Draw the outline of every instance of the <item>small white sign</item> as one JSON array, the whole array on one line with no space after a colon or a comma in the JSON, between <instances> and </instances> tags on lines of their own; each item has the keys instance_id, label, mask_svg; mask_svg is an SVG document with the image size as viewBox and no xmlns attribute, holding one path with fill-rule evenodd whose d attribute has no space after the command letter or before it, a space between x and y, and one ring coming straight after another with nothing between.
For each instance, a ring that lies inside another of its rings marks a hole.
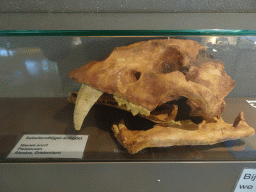
<instances>
[{"instance_id":1,"label":"small white sign","mask_svg":"<svg viewBox=\"0 0 256 192\"><path fill-rule=\"evenodd\" d=\"M234 192L243 192L252 191L256 191L256 169L244 169L240 177L240 179L239 179Z\"/></svg>"},{"instance_id":2,"label":"small white sign","mask_svg":"<svg viewBox=\"0 0 256 192\"><path fill-rule=\"evenodd\" d=\"M88 137L88 135L49 135L37 134L35 135L23 135L23 136L8 156L7 158L82 158Z\"/></svg>"}]
</instances>

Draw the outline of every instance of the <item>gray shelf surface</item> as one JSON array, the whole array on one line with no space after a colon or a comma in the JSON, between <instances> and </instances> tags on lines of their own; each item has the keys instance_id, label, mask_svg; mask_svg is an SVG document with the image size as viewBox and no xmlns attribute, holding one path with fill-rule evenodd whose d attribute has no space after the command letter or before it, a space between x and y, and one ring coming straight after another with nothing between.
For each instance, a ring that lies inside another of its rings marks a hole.
<instances>
[{"instance_id":1,"label":"gray shelf surface","mask_svg":"<svg viewBox=\"0 0 256 192\"><path fill-rule=\"evenodd\" d=\"M175 191L232 191L243 168L256 168L255 159L255 151L256 147L255 136L241 140L234 144L230 141L210 146L189 146L146 149L135 155L128 154L116 141L110 129L112 123L117 123L123 117L130 126L143 125L147 127L150 123L141 118L134 118L129 113L111 107L99 105L94 106L89 113L81 131L74 131L72 116L75 105L68 102L66 98L0 98L1 117L0 148L1 190L22 191L124 191L164 191L168 190ZM6 158L23 134L68 134L89 135L83 158L74 160L68 159L10 159ZM223 114L223 119L231 124L236 114L241 110L245 113L247 124L255 125L256 110L244 100L253 98L226 98L227 107ZM240 153L244 153L241 157Z\"/></svg>"}]
</instances>

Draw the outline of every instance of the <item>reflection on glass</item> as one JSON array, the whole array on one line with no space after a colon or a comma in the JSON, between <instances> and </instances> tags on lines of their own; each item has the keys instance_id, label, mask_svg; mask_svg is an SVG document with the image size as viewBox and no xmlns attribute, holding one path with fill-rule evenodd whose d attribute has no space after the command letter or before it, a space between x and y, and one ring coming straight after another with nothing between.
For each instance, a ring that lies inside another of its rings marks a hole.
<instances>
[{"instance_id":1,"label":"reflection on glass","mask_svg":"<svg viewBox=\"0 0 256 192\"><path fill-rule=\"evenodd\" d=\"M14 54L12 50L9 50L9 55L12 56L14 55L12 54Z\"/></svg>"},{"instance_id":2,"label":"reflection on glass","mask_svg":"<svg viewBox=\"0 0 256 192\"><path fill-rule=\"evenodd\" d=\"M8 53L6 49L2 49L1 47L0 52L0 56L8 56Z\"/></svg>"},{"instance_id":3,"label":"reflection on glass","mask_svg":"<svg viewBox=\"0 0 256 192\"><path fill-rule=\"evenodd\" d=\"M0 97L51 97L62 96L61 81L59 76L57 63L49 60L44 56L40 48L19 47L14 50L4 48L0 48L0 58L1 70L4 73L0 73L0 87Z\"/></svg>"},{"instance_id":4,"label":"reflection on glass","mask_svg":"<svg viewBox=\"0 0 256 192\"><path fill-rule=\"evenodd\" d=\"M45 72L49 72L49 66L47 60L42 60L42 65L44 73Z\"/></svg>"},{"instance_id":5,"label":"reflection on glass","mask_svg":"<svg viewBox=\"0 0 256 192\"><path fill-rule=\"evenodd\" d=\"M79 37L73 37L72 41L72 45L76 46L82 44L81 38Z\"/></svg>"},{"instance_id":6,"label":"reflection on glass","mask_svg":"<svg viewBox=\"0 0 256 192\"><path fill-rule=\"evenodd\" d=\"M3 57L13 56L16 51L14 50L8 50L4 48L1 48L0 46L0 56Z\"/></svg>"},{"instance_id":7,"label":"reflection on glass","mask_svg":"<svg viewBox=\"0 0 256 192\"><path fill-rule=\"evenodd\" d=\"M37 63L33 60L26 60L25 63L28 73L32 75L37 75L39 72L39 67Z\"/></svg>"}]
</instances>

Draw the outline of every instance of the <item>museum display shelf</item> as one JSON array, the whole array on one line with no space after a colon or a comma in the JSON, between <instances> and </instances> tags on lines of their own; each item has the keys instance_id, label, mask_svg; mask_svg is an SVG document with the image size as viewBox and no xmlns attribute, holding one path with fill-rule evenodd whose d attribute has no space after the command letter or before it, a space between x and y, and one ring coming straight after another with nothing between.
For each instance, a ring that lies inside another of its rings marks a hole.
<instances>
[{"instance_id":1,"label":"museum display shelf","mask_svg":"<svg viewBox=\"0 0 256 192\"><path fill-rule=\"evenodd\" d=\"M156 147L144 149L135 154L130 154L114 137L111 126L118 123L123 119L129 129L147 130L153 127L154 123L123 110L104 105L96 104L92 107L79 131L74 129L73 116L75 105L67 100L72 93L79 91L80 85L67 77L70 71L94 60L104 60L116 47L125 46L133 43L155 39L188 39L199 42L209 53L224 63L226 73L235 81L236 85L225 99L226 106L221 116L225 122L232 124L237 115L242 111L249 126L256 128L256 64L256 30L212 30L51 30L12 30L0 31L0 110L0 165L5 174L3 186L14 190L21 186L26 187L22 184L11 185L11 178L18 169L23 169L13 179L18 179L21 174L27 184L36 176L48 183L50 179L56 178L57 182L49 185L49 190L56 189L64 191L72 189L66 184L72 176L71 182L75 185L74 189L81 191L85 185L89 190L94 190L97 184L99 190L109 183L105 190L120 191L125 186L125 190L150 191L172 189L176 191L207 189L203 184L207 182L215 191L225 191L232 190L239 176L244 168L256 169L256 135L236 140L229 140L212 145ZM77 137L82 136L88 136L81 158L72 158L74 151L69 151L69 157L64 158L50 157L18 157L14 158L8 157L13 149L24 135L40 135L44 136L65 135ZM190 183L187 187L182 185L182 181ZM55 173L49 174L53 171L60 172L60 176ZM117 177L122 179L121 183L117 182ZM36 185L43 185L38 179ZM129 186L132 181L135 187ZM36 189L33 185L29 189Z\"/></svg>"}]
</instances>

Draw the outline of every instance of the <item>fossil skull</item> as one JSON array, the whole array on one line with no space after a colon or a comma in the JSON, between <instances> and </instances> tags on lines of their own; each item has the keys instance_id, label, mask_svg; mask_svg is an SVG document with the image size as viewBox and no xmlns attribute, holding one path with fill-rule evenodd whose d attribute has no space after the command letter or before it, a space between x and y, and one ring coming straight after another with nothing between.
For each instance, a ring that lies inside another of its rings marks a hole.
<instances>
[{"instance_id":1,"label":"fossil skull","mask_svg":"<svg viewBox=\"0 0 256 192\"><path fill-rule=\"evenodd\" d=\"M80 130L85 117L90 109L96 102L103 103L107 100L110 101L111 105L131 112L134 115L139 115L152 121L157 123L153 128L146 131L129 131L121 121L118 125L113 125L112 129L116 138L131 153L135 153L147 147L156 147L178 145L195 145L212 144L231 139L236 139L254 134L254 129L250 127L246 124L242 113L238 115L237 119L233 125L227 124L222 120L220 116L225 106L224 98L233 88L235 84L233 80L226 74L223 63L215 58L207 52L203 46L193 40L169 39L137 42L128 46L115 48L108 58L102 61L93 61L81 67L70 72L69 77L83 84L77 96L74 114L74 124L76 130ZM218 130L222 135L215 134Z\"/></svg>"}]
</instances>

